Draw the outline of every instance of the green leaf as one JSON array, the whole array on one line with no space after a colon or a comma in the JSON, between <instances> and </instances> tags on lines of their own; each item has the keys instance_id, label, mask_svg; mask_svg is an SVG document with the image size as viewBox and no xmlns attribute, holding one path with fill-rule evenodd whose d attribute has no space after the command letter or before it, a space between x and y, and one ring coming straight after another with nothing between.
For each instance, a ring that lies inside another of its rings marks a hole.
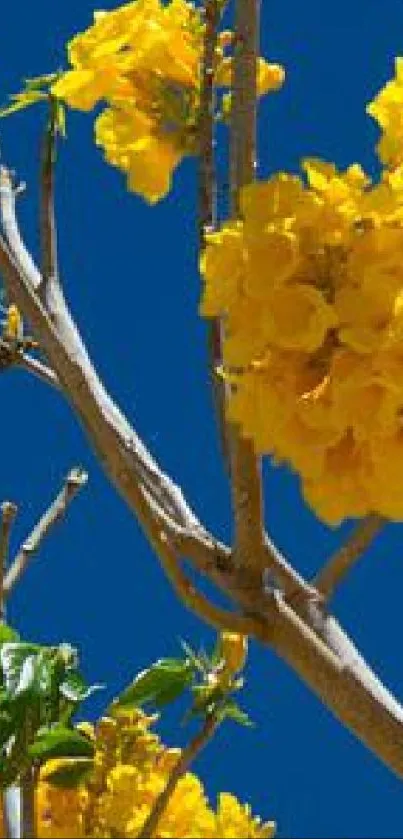
<instances>
[{"instance_id":1,"label":"green leaf","mask_svg":"<svg viewBox=\"0 0 403 839\"><path fill-rule=\"evenodd\" d=\"M104 686L96 684L89 687L78 671L73 670L73 671L68 672L64 680L60 685L60 692L64 698L72 702L77 703L84 701L88 698L95 692L104 688Z\"/></svg>"},{"instance_id":2,"label":"green leaf","mask_svg":"<svg viewBox=\"0 0 403 839\"><path fill-rule=\"evenodd\" d=\"M29 91L34 90L41 88L48 88L58 77L61 73L55 72L51 73L29 78L24 79L25 90Z\"/></svg>"},{"instance_id":3,"label":"green leaf","mask_svg":"<svg viewBox=\"0 0 403 839\"><path fill-rule=\"evenodd\" d=\"M48 99L48 94L34 90L27 90L17 94L13 94L10 98L12 100L10 104L0 109L0 118L8 116L15 112L22 110L34 104L39 101Z\"/></svg>"},{"instance_id":4,"label":"green leaf","mask_svg":"<svg viewBox=\"0 0 403 839\"><path fill-rule=\"evenodd\" d=\"M131 684L112 705L113 712L132 707L137 707L146 703L153 703L160 706L176 699L192 681L193 673L193 667L190 662L182 659L161 659L147 670L141 672Z\"/></svg>"},{"instance_id":5,"label":"green leaf","mask_svg":"<svg viewBox=\"0 0 403 839\"><path fill-rule=\"evenodd\" d=\"M37 645L19 642L6 642L0 649L0 664L3 672L4 686L10 695L16 695L29 689L33 685L35 678L35 663L37 654L41 648Z\"/></svg>"},{"instance_id":6,"label":"green leaf","mask_svg":"<svg viewBox=\"0 0 403 839\"><path fill-rule=\"evenodd\" d=\"M30 757L44 762L52 758L62 758L79 757L92 758L94 754L94 745L90 740L76 730L67 728L61 725L55 725L54 727L40 730L37 735L33 743L28 750Z\"/></svg>"},{"instance_id":7,"label":"green leaf","mask_svg":"<svg viewBox=\"0 0 403 839\"><path fill-rule=\"evenodd\" d=\"M75 788L86 779L93 769L93 759L82 757L76 758L65 759L57 766L45 774L44 778L46 782L58 787L65 788Z\"/></svg>"},{"instance_id":8,"label":"green leaf","mask_svg":"<svg viewBox=\"0 0 403 839\"><path fill-rule=\"evenodd\" d=\"M204 676L210 668L208 667L206 672L206 665L205 656L201 653L197 654L185 641L181 640L180 642L183 649L186 654L188 660L192 665L195 671L200 671Z\"/></svg>"},{"instance_id":9,"label":"green leaf","mask_svg":"<svg viewBox=\"0 0 403 839\"><path fill-rule=\"evenodd\" d=\"M0 648L4 643L19 642L20 638L17 632L6 624L0 622Z\"/></svg>"},{"instance_id":10,"label":"green leaf","mask_svg":"<svg viewBox=\"0 0 403 839\"><path fill-rule=\"evenodd\" d=\"M233 699L227 699L219 709L218 714L221 721L227 718L231 719L240 725L247 727L253 727L256 725L243 710L239 706Z\"/></svg>"}]
</instances>

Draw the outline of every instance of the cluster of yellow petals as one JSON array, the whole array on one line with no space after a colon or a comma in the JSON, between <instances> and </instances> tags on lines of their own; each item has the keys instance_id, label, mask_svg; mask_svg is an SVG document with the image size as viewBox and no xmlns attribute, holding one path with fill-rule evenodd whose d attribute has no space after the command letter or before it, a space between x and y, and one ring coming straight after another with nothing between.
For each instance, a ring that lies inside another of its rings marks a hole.
<instances>
[{"instance_id":1,"label":"cluster of yellow petals","mask_svg":"<svg viewBox=\"0 0 403 839\"><path fill-rule=\"evenodd\" d=\"M83 723L80 728L95 741L96 749L95 769L88 781L77 789L62 789L46 783L47 773L63 762L54 760L45 765L42 771L37 793L37 834L40 839L51 839L91 837L118 837L133 839L138 835L158 795L164 787L180 755L180 750L164 747L157 736L149 730L152 720L139 711L113 718L102 718L94 727ZM158 824L155 838L218 839L225 836L234 839L269 839L275 834L273 822L263 824L251 815L250 808L228 793L219 794L216 812L209 806L202 784L194 774L187 773L180 780ZM0 810L0 836L5 836L1 826L1 814Z\"/></svg>"},{"instance_id":2,"label":"cluster of yellow petals","mask_svg":"<svg viewBox=\"0 0 403 839\"><path fill-rule=\"evenodd\" d=\"M60 76L51 89L52 94L74 108L89 111L99 102L107 104L95 122L95 142L102 147L107 161L127 174L128 189L142 195L149 203L155 203L169 191L173 171L183 156L197 152L197 131L204 24L200 10L185 0L171 0L167 4L156 0L134 0L114 10L95 12L93 25L73 38L68 47L70 69ZM231 85L232 58L224 53L232 40L230 32L222 32L218 39L216 54L216 84L225 88ZM259 59L257 70L257 83L259 95L278 89L284 80L284 68Z\"/></svg>"},{"instance_id":3,"label":"cluster of yellow petals","mask_svg":"<svg viewBox=\"0 0 403 839\"><path fill-rule=\"evenodd\" d=\"M230 220L211 236L200 265L205 279L200 312L206 317L224 318L223 373L230 383L229 417L253 443L258 453L273 455L274 461L288 463L301 477L304 498L322 520L334 526L347 517L360 517L374 511L396 521L403 518L403 59L397 62L397 79L387 84L367 110L380 122L383 134L378 148L386 164L377 183L372 183L357 163L340 173L334 165L315 159L304 160L301 177L280 172L265 182L256 182L242 189L241 220Z\"/></svg>"}]
</instances>

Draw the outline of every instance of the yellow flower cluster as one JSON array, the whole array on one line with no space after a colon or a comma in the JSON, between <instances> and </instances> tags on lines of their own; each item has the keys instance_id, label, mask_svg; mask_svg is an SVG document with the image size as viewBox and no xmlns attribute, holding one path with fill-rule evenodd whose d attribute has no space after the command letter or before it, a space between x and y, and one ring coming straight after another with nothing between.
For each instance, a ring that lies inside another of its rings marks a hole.
<instances>
[{"instance_id":1,"label":"yellow flower cluster","mask_svg":"<svg viewBox=\"0 0 403 839\"><path fill-rule=\"evenodd\" d=\"M266 182L255 182L242 190L240 221L229 220L219 232L211 234L200 265L205 280L200 312L206 317L222 316L224 325L223 375L231 382L228 415L253 442L257 452L271 454L276 462L286 462L301 475L304 498L325 522L335 525L346 517L360 517L374 511L396 521L403 518L403 59L397 61L397 80L390 81L368 108L383 130L378 152L386 163L378 183L371 183L357 163L340 173L334 165L315 159L304 160L302 177L279 173Z\"/></svg>"},{"instance_id":2,"label":"yellow flower cluster","mask_svg":"<svg viewBox=\"0 0 403 839\"><path fill-rule=\"evenodd\" d=\"M96 767L89 780L78 789L61 789L46 783L46 775L62 761L50 761L42 771L37 796L38 839L60 839L64 837L127 837L133 839L138 835L157 796L165 786L168 778L180 755L180 750L164 747L157 736L149 730L154 718L147 718L141 711L114 718L103 718L93 728L87 724L78 726L94 739L96 746ZM236 798L227 793L220 794L216 813L209 806L200 780L194 774L188 773L181 778L158 825L156 838L219 839L226 837L233 839L270 839L274 834L274 823L263 824L251 816L250 807L240 804ZM1 826L1 814L0 810L0 836L5 836Z\"/></svg>"},{"instance_id":3,"label":"yellow flower cluster","mask_svg":"<svg viewBox=\"0 0 403 839\"><path fill-rule=\"evenodd\" d=\"M90 110L100 101L107 105L95 121L95 142L103 148L106 160L127 174L128 188L154 204L169 191L173 171L182 158L197 151L197 133L200 74L204 24L200 11L185 0L171 0L167 4L157 0L134 0L114 10L95 12L93 25L73 38L68 47L70 68L51 86L51 93L72 107L86 111ZM279 88L284 80L284 68L260 59L256 70L259 95ZM223 32L219 35L216 53L216 84L223 87L230 87L232 59L223 53L232 42L231 33Z\"/></svg>"}]
</instances>

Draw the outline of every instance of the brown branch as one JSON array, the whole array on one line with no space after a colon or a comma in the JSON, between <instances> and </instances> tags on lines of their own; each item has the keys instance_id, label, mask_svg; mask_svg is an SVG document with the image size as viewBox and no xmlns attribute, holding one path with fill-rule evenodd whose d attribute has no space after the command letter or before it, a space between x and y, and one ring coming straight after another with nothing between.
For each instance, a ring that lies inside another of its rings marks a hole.
<instances>
[{"instance_id":1,"label":"brown branch","mask_svg":"<svg viewBox=\"0 0 403 839\"><path fill-rule=\"evenodd\" d=\"M362 558L364 553L385 524L385 520L381 515L371 514L362 520L353 531L347 540L327 561L325 565L317 574L312 583L317 590L328 601L333 595L335 589L358 561Z\"/></svg>"},{"instance_id":2,"label":"brown branch","mask_svg":"<svg viewBox=\"0 0 403 839\"><path fill-rule=\"evenodd\" d=\"M0 372L14 368L18 368L23 369L33 374L47 384L57 388L59 387L57 378L52 370L42 362L23 351L25 350L9 340L0 336Z\"/></svg>"},{"instance_id":3,"label":"brown branch","mask_svg":"<svg viewBox=\"0 0 403 839\"><path fill-rule=\"evenodd\" d=\"M87 474L80 469L72 469L65 480L63 488L39 521L23 544L16 556L4 579L4 596L6 600L24 572L34 553L37 552L43 540L52 528L64 515L69 504L78 492L87 481Z\"/></svg>"},{"instance_id":4,"label":"brown branch","mask_svg":"<svg viewBox=\"0 0 403 839\"><path fill-rule=\"evenodd\" d=\"M237 0L235 14L236 18L235 25L236 50L234 60L234 70L231 117L230 170L231 202L231 212L234 217L240 216L239 198L241 188L253 180L255 172L256 142L256 67L258 47L258 16L259 0ZM231 476L235 531L236 554L238 563L263 570L267 556L264 546L263 501L261 461L255 454L251 442L242 436L238 426L230 425Z\"/></svg>"},{"instance_id":5,"label":"brown branch","mask_svg":"<svg viewBox=\"0 0 403 839\"><path fill-rule=\"evenodd\" d=\"M174 590L183 604L208 624L218 630L222 629L247 635L259 635L264 634L264 623L251 616L239 614L216 606L197 590L195 586L188 580L181 567L180 560L171 547L168 540L162 536L160 541L166 544L164 550L159 549L158 555L166 574Z\"/></svg>"},{"instance_id":6,"label":"brown branch","mask_svg":"<svg viewBox=\"0 0 403 839\"><path fill-rule=\"evenodd\" d=\"M40 234L42 261L42 272L43 286L40 293L45 293L45 287L47 283L58 282L57 236L55 216L54 197L55 186L54 169L56 150L55 101L50 97L48 122L44 133L41 157L40 200Z\"/></svg>"},{"instance_id":7,"label":"brown branch","mask_svg":"<svg viewBox=\"0 0 403 839\"><path fill-rule=\"evenodd\" d=\"M233 89L231 115L231 146L230 163L231 209L232 215L240 216L240 189L254 180L256 164L256 131L257 109L257 58L259 50L259 34L260 0L237 0L235 14L235 41L236 47L234 60Z\"/></svg>"},{"instance_id":8,"label":"brown branch","mask_svg":"<svg viewBox=\"0 0 403 839\"><path fill-rule=\"evenodd\" d=\"M214 128L215 100L214 79L215 51L217 39L217 29L219 21L219 5L218 0L205 0L204 7L204 25L203 54L201 68L201 84L198 128L197 135L199 147L199 194L198 198L199 238L200 250L205 246L205 233L216 226L216 183L214 149Z\"/></svg>"},{"instance_id":9,"label":"brown branch","mask_svg":"<svg viewBox=\"0 0 403 839\"><path fill-rule=\"evenodd\" d=\"M215 64L215 51L217 40L217 28L219 23L220 13L218 0L205 0L204 9L204 21L205 25L201 74L201 84L198 131L199 155L199 188L198 205L199 227L199 249L201 253L206 244L206 233L216 228L217 221L217 190L214 151L215 125L215 108L216 102L214 82ZM209 369L215 413L224 459L228 458L225 421L226 381L217 373L222 361L223 326L220 317L208 319L208 345Z\"/></svg>"},{"instance_id":10,"label":"brown branch","mask_svg":"<svg viewBox=\"0 0 403 839\"><path fill-rule=\"evenodd\" d=\"M0 190L0 212L8 243L0 241L0 266L9 292L32 325L51 364L60 386L75 409L90 438L91 442L110 478L139 519L147 533L154 522L156 513L173 542L179 545L182 540L186 543L186 553L202 572L218 570L214 580L227 592L230 585L228 574L228 550L222 545L204 528L186 502L179 488L163 473L126 419L106 392L93 367L66 304L59 284L50 282L47 287L48 297L48 310L36 292L41 283L41 277L23 243L15 217L15 193L8 172L4 166L1 171ZM280 557L279 553L265 548L264 563L275 572L293 594L297 588L303 589L300 576ZM312 590L305 586L307 597ZM154 540L153 547L158 551L158 544ZM254 589L249 582L244 588ZM152 511L150 503L151 497L154 502ZM260 577L257 591L261 591Z\"/></svg>"},{"instance_id":11,"label":"brown branch","mask_svg":"<svg viewBox=\"0 0 403 839\"><path fill-rule=\"evenodd\" d=\"M366 669L361 676L358 663L353 660L343 663L287 605L277 597L275 605L275 615L271 640L271 645L278 655L292 667L326 705L331 708L336 717L348 728L380 759L401 778L403 778L403 708L389 694L382 696L383 687L375 679L371 687L366 682Z\"/></svg>"},{"instance_id":12,"label":"brown branch","mask_svg":"<svg viewBox=\"0 0 403 839\"><path fill-rule=\"evenodd\" d=\"M189 537L188 549L197 542L198 550L189 555L195 566L203 572L229 596L240 611L261 620L253 634L273 646L343 723L348 727L399 775L403 777L403 709L379 682L334 620L324 615L307 599L307 617L302 618L276 595L268 596L263 592L259 573L255 585L249 567L228 568L227 552L223 551L223 562L215 561L217 542L196 518L179 489L160 469L117 406L106 392L93 367L60 290L52 288L45 308L35 291L41 279L31 259L27 259L14 217L9 229L8 245L0 239L0 266L8 292L29 321L57 376L63 391L85 428L101 463L127 503L141 522L153 548L159 553L163 546L162 532L169 538ZM0 194L0 205L15 213L13 192L8 174L3 172ZM276 554L270 551L275 569L277 562ZM261 623L266 631L260 633Z\"/></svg>"},{"instance_id":13,"label":"brown branch","mask_svg":"<svg viewBox=\"0 0 403 839\"><path fill-rule=\"evenodd\" d=\"M1 516L0 529L0 623L4 621L5 617L6 582L5 583L6 567L8 557L10 536L13 523L17 514L18 508L14 503L5 500L0 507Z\"/></svg>"},{"instance_id":14,"label":"brown branch","mask_svg":"<svg viewBox=\"0 0 403 839\"><path fill-rule=\"evenodd\" d=\"M216 716L212 714L207 716L201 729L184 750L179 758L168 779L166 786L159 795L153 805L151 811L138 835L138 839L151 839L154 835L160 820L167 807L172 796L182 776L189 770L190 766L202 750L212 738L219 724Z\"/></svg>"},{"instance_id":15,"label":"brown branch","mask_svg":"<svg viewBox=\"0 0 403 839\"><path fill-rule=\"evenodd\" d=\"M26 353L22 353L17 356L14 363L16 367L31 373L45 383L57 389L61 388L60 387L57 377L52 369L39 360Z\"/></svg>"},{"instance_id":16,"label":"brown branch","mask_svg":"<svg viewBox=\"0 0 403 839\"><path fill-rule=\"evenodd\" d=\"M30 767L24 774L21 779L21 812L22 836L25 839L36 839L37 835L36 800L36 787L38 780L39 773L37 769Z\"/></svg>"}]
</instances>

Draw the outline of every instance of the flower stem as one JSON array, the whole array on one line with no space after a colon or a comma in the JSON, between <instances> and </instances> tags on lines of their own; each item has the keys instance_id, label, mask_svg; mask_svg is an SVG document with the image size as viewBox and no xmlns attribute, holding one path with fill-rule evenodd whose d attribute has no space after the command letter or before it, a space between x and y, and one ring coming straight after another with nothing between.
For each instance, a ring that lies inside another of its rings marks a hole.
<instances>
[{"instance_id":1,"label":"flower stem","mask_svg":"<svg viewBox=\"0 0 403 839\"><path fill-rule=\"evenodd\" d=\"M138 836L138 839L150 839L153 835L164 812L175 790L180 779L188 770L191 764L212 737L219 723L215 713L207 716L201 729L198 734L194 737L183 751L169 778L165 787L157 798Z\"/></svg>"}]
</instances>

